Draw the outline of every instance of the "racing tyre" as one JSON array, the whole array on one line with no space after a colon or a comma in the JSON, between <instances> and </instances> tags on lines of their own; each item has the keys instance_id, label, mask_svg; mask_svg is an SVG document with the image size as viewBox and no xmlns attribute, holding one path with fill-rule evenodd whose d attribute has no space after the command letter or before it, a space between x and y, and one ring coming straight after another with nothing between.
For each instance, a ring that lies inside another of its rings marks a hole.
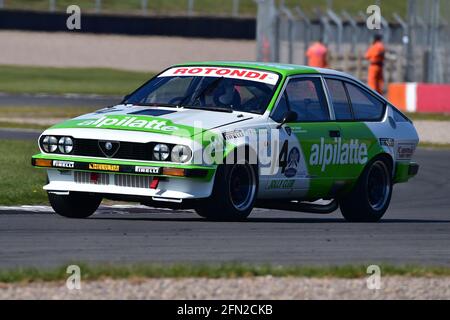
<instances>
[{"instance_id":1,"label":"racing tyre","mask_svg":"<svg viewBox=\"0 0 450 320\"><path fill-rule=\"evenodd\" d=\"M51 193L48 193L49 201L53 209L58 215L63 216L69 218L86 218L93 214L98 208L102 200L101 196L93 195L88 193L70 192L70 195L59 195Z\"/></svg>"},{"instance_id":2,"label":"racing tyre","mask_svg":"<svg viewBox=\"0 0 450 320\"><path fill-rule=\"evenodd\" d=\"M216 173L212 194L209 198L203 200L199 200L195 209L199 215L210 220L221 221L236 221L243 220L248 217L252 210L254 205L258 189L257 168L255 165L251 165L247 162L242 164L224 165L219 166Z\"/></svg>"},{"instance_id":3,"label":"racing tyre","mask_svg":"<svg viewBox=\"0 0 450 320\"><path fill-rule=\"evenodd\" d=\"M352 222L376 222L380 220L386 211L389 205L392 193L392 172L390 164L380 157L375 159L366 167L354 188L350 193L340 200L340 207L342 214L347 221Z\"/></svg>"}]
</instances>

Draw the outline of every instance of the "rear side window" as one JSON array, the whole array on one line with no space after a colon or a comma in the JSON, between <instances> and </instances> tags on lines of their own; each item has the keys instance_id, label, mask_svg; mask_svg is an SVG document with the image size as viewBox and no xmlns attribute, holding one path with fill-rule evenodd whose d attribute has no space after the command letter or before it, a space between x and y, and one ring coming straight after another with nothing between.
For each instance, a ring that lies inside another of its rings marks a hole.
<instances>
[{"instance_id":1,"label":"rear side window","mask_svg":"<svg viewBox=\"0 0 450 320\"><path fill-rule=\"evenodd\" d=\"M289 109L297 113L297 122L309 122L326 121L330 120L329 113L322 85L320 78L299 78L290 80L286 88L286 93Z\"/></svg>"},{"instance_id":2,"label":"rear side window","mask_svg":"<svg viewBox=\"0 0 450 320\"><path fill-rule=\"evenodd\" d=\"M374 120L380 120L383 114L384 108L384 104L380 100L376 98L372 95L364 90L350 83L346 83L346 87L349 95L355 119L360 121L367 120L369 121Z\"/></svg>"},{"instance_id":3,"label":"rear side window","mask_svg":"<svg viewBox=\"0 0 450 320\"><path fill-rule=\"evenodd\" d=\"M345 88L343 82L338 80L332 79L326 79L327 86L329 90L336 119L337 120L352 120L353 118L350 105Z\"/></svg>"},{"instance_id":4,"label":"rear side window","mask_svg":"<svg viewBox=\"0 0 450 320\"><path fill-rule=\"evenodd\" d=\"M394 108L392 108L393 112L393 117L396 122L409 122L409 121L404 115Z\"/></svg>"}]
</instances>

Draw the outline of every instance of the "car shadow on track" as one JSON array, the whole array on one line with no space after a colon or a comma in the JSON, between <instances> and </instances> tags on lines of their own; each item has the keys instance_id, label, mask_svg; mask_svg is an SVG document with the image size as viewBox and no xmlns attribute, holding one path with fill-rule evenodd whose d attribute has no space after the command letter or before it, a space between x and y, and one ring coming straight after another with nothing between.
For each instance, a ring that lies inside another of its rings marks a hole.
<instances>
[{"instance_id":1,"label":"car shadow on track","mask_svg":"<svg viewBox=\"0 0 450 320\"><path fill-rule=\"evenodd\" d=\"M281 217L252 217L242 221L232 222L234 221L227 222L211 221L198 217L181 217L177 216L159 217L153 217L145 216L139 217L135 216L131 217L126 217L122 215L119 217L104 214L106 215L97 215L88 219L97 220L115 220L136 221L159 222L190 222L213 223L337 223L342 224L351 223L353 222L347 222L342 218L303 218ZM401 223L415 223L419 224L434 223L450 223L450 220L414 219L385 219L378 222L378 224Z\"/></svg>"}]
</instances>

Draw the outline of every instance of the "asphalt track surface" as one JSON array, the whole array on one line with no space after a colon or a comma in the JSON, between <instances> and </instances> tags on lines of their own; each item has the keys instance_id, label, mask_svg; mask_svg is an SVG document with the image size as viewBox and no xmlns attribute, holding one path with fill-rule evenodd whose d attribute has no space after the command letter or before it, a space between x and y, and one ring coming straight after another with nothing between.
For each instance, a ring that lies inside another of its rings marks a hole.
<instances>
[{"instance_id":1,"label":"asphalt track surface","mask_svg":"<svg viewBox=\"0 0 450 320\"><path fill-rule=\"evenodd\" d=\"M94 263L176 263L229 262L318 265L391 263L395 264L450 265L450 150L431 150L419 149L415 159L421 166L419 175L408 183L395 186L391 206L381 223L346 223L338 212L326 216L298 213L255 209L247 222L208 222L198 217L194 212L162 210L143 207L103 207L91 218L83 220L68 219L32 208L27 211L0 208L0 267L33 266L54 266L75 261L84 261Z\"/></svg>"}]
</instances>

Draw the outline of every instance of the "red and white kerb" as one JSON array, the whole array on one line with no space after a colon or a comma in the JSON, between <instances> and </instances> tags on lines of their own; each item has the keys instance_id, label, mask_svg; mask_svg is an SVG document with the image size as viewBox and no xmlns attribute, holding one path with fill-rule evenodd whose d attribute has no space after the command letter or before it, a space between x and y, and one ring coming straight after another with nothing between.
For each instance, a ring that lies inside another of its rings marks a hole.
<instances>
[{"instance_id":1,"label":"red and white kerb","mask_svg":"<svg viewBox=\"0 0 450 320\"><path fill-rule=\"evenodd\" d=\"M197 66L199 67L177 67L167 70L157 77L182 76L201 76L220 77L237 79L248 80L274 85L278 82L278 76L277 74L260 70L243 69L239 68L219 67Z\"/></svg>"}]
</instances>

